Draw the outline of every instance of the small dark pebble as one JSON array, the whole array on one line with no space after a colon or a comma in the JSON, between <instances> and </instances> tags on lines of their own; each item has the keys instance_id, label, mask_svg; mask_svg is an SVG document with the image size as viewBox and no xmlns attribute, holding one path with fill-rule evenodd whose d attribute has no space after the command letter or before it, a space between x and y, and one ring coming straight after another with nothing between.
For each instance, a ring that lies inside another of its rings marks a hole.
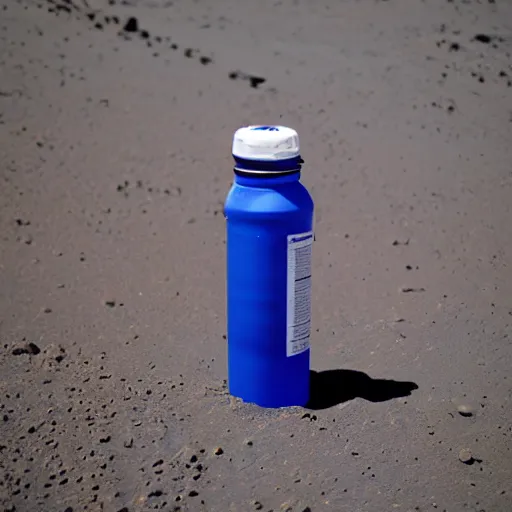
<instances>
[{"instance_id":1,"label":"small dark pebble","mask_svg":"<svg viewBox=\"0 0 512 512\"><path fill-rule=\"evenodd\" d=\"M99 441L99 442L103 444L106 443L110 442L111 441L111 437L110 435L104 438L100 438Z\"/></svg>"},{"instance_id":2,"label":"small dark pebble","mask_svg":"<svg viewBox=\"0 0 512 512\"><path fill-rule=\"evenodd\" d=\"M111 19L114 24L119 24L120 20L118 16L112 16Z\"/></svg>"},{"instance_id":3,"label":"small dark pebble","mask_svg":"<svg viewBox=\"0 0 512 512\"><path fill-rule=\"evenodd\" d=\"M453 44L452 42L449 48L449 51L458 51L460 50L460 46L459 43L454 42Z\"/></svg>"},{"instance_id":4,"label":"small dark pebble","mask_svg":"<svg viewBox=\"0 0 512 512\"><path fill-rule=\"evenodd\" d=\"M66 512L73 512L73 508L72 507L68 507L63 511Z\"/></svg>"},{"instance_id":5,"label":"small dark pebble","mask_svg":"<svg viewBox=\"0 0 512 512\"><path fill-rule=\"evenodd\" d=\"M137 18L133 17L130 17L125 24L123 30L126 32L133 33L138 31L138 22Z\"/></svg>"},{"instance_id":6,"label":"small dark pebble","mask_svg":"<svg viewBox=\"0 0 512 512\"><path fill-rule=\"evenodd\" d=\"M155 497L159 497L163 495L163 491L159 490L157 490L148 494L148 498Z\"/></svg>"},{"instance_id":7,"label":"small dark pebble","mask_svg":"<svg viewBox=\"0 0 512 512\"><path fill-rule=\"evenodd\" d=\"M116 301L114 300L107 300L106 302L105 300L105 305L108 307L112 308L115 307L116 303Z\"/></svg>"},{"instance_id":8,"label":"small dark pebble","mask_svg":"<svg viewBox=\"0 0 512 512\"><path fill-rule=\"evenodd\" d=\"M485 44L489 44L492 40L493 38L490 36L486 34L476 34L474 38L477 41Z\"/></svg>"},{"instance_id":9,"label":"small dark pebble","mask_svg":"<svg viewBox=\"0 0 512 512\"><path fill-rule=\"evenodd\" d=\"M35 433L36 429L34 426L32 426L28 429L28 433L31 434Z\"/></svg>"},{"instance_id":10,"label":"small dark pebble","mask_svg":"<svg viewBox=\"0 0 512 512\"><path fill-rule=\"evenodd\" d=\"M94 21L96 16L96 14L94 13L88 13L87 16L89 20Z\"/></svg>"},{"instance_id":11,"label":"small dark pebble","mask_svg":"<svg viewBox=\"0 0 512 512\"><path fill-rule=\"evenodd\" d=\"M140 33L140 37L143 39L149 39L150 35L148 31L146 30L141 30Z\"/></svg>"},{"instance_id":12,"label":"small dark pebble","mask_svg":"<svg viewBox=\"0 0 512 512\"><path fill-rule=\"evenodd\" d=\"M212 61L212 59L208 57L204 56L201 56L200 59L200 63L204 65L207 65L211 63Z\"/></svg>"},{"instance_id":13,"label":"small dark pebble","mask_svg":"<svg viewBox=\"0 0 512 512\"><path fill-rule=\"evenodd\" d=\"M193 56L193 49L189 48L186 48L184 51L184 53L185 57L190 58L194 57Z\"/></svg>"},{"instance_id":14,"label":"small dark pebble","mask_svg":"<svg viewBox=\"0 0 512 512\"><path fill-rule=\"evenodd\" d=\"M96 29L101 30L103 30L103 26L102 24L98 22L99 23L97 23L94 25Z\"/></svg>"},{"instance_id":15,"label":"small dark pebble","mask_svg":"<svg viewBox=\"0 0 512 512\"><path fill-rule=\"evenodd\" d=\"M252 88L258 88L259 86L260 85L266 82L266 80L265 78L249 75L251 76L248 76L249 81Z\"/></svg>"},{"instance_id":16,"label":"small dark pebble","mask_svg":"<svg viewBox=\"0 0 512 512\"><path fill-rule=\"evenodd\" d=\"M197 491L193 490L191 490L188 495L190 497L196 497L200 494Z\"/></svg>"}]
</instances>

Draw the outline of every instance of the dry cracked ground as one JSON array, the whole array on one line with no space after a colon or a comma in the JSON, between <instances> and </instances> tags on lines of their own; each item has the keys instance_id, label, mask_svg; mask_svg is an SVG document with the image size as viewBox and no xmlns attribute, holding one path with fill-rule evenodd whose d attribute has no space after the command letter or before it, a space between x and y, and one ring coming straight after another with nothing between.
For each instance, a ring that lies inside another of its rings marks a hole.
<instances>
[{"instance_id":1,"label":"dry cracked ground","mask_svg":"<svg viewBox=\"0 0 512 512\"><path fill-rule=\"evenodd\" d=\"M0 0L0 510L7 512L147 511L382 512L509 512L512 508L511 324L512 320L511 230L512 154L512 4L504 0L195 1L191 0ZM312 357L312 400L307 408L264 410L230 397L226 389L223 202L232 178L230 144L233 131L246 123L290 124L300 132L305 163L303 179L316 201Z\"/></svg>"}]
</instances>

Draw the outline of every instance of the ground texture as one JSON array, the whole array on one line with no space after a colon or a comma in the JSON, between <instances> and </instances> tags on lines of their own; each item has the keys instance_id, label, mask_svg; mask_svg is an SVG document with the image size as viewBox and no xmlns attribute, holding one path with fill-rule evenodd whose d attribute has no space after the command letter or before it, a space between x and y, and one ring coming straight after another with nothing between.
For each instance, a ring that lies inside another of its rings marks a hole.
<instances>
[{"instance_id":1,"label":"ground texture","mask_svg":"<svg viewBox=\"0 0 512 512\"><path fill-rule=\"evenodd\" d=\"M506 512L512 510L511 314L512 72L512 3L504 1L388 0L201 1L1 0L0 21L0 510L8 512L146 511L385 512L389 511ZM309 408L267 411L231 398L226 389L224 198L232 178L230 147L233 130L247 123L283 123L299 130L305 164L303 179L316 201L312 344L313 398Z\"/></svg>"}]
</instances>

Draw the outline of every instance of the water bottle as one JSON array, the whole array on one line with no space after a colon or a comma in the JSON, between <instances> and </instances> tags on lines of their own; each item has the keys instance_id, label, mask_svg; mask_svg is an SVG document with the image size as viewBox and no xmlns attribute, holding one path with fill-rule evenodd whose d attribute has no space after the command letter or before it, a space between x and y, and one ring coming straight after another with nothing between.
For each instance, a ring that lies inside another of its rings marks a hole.
<instances>
[{"instance_id":1,"label":"water bottle","mask_svg":"<svg viewBox=\"0 0 512 512\"><path fill-rule=\"evenodd\" d=\"M227 230L227 314L228 380L229 390L232 395L264 407L305 406L309 399L311 307L311 257L313 238L313 201L307 190L299 181L303 161L300 156L298 135L295 130L282 126L248 126L235 131L232 152L235 162L234 181L224 204Z\"/></svg>"}]
</instances>

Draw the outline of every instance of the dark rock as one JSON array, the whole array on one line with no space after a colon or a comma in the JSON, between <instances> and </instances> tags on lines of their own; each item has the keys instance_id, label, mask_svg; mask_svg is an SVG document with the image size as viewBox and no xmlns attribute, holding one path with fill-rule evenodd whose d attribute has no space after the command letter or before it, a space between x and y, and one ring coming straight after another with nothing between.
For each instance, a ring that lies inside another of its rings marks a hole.
<instances>
[{"instance_id":1,"label":"dark rock","mask_svg":"<svg viewBox=\"0 0 512 512\"><path fill-rule=\"evenodd\" d=\"M26 348L29 354L36 355L40 353L41 351L40 349L35 343L31 342L27 344Z\"/></svg>"},{"instance_id":2,"label":"dark rock","mask_svg":"<svg viewBox=\"0 0 512 512\"><path fill-rule=\"evenodd\" d=\"M250 85L253 88L258 88L259 86L260 85L266 82L266 79L264 78L251 75L249 75L248 78Z\"/></svg>"},{"instance_id":3,"label":"dark rock","mask_svg":"<svg viewBox=\"0 0 512 512\"><path fill-rule=\"evenodd\" d=\"M137 32L139 27L137 18L133 17L130 17L125 24L123 28L124 31L127 32L132 33Z\"/></svg>"},{"instance_id":4,"label":"dark rock","mask_svg":"<svg viewBox=\"0 0 512 512\"><path fill-rule=\"evenodd\" d=\"M493 37L486 34L476 34L474 38L477 41L485 44L489 44L493 39Z\"/></svg>"}]
</instances>

